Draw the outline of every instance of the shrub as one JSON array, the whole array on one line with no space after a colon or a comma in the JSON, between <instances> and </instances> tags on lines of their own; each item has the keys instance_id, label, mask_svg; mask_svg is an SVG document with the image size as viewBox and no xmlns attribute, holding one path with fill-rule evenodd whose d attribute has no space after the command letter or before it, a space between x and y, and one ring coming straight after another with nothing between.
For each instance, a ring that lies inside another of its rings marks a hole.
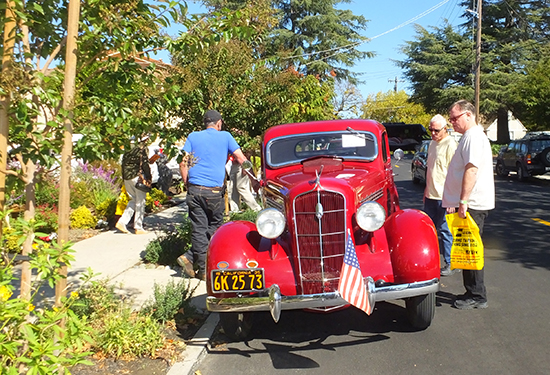
<instances>
[{"instance_id":1,"label":"shrub","mask_svg":"<svg viewBox=\"0 0 550 375\"><path fill-rule=\"evenodd\" d=\"M36 205L55 206L58 204L58 197L59 191L57 181L52 177L46 174L36 173L35 190Z\"/></svg>"},{"instance_id":2,"label":"shrub","mask_svg":"<svg viewBox=\"0 0 550 375\"><path fill-rule=\"evenodd\" d=\"M115 294L115 286L108 283L107 279L97 281L93 281L81 288L77 299L72 308L76 315L80 317L86 317L93 321L95 319L101 319L106 312L115 310L121 303L120 297Z\"/></svg>"},{"instance_id":3,"label":"shrub","mask_svg":"<svg viewBox=\"0 0 550 375\"><path fill-rule=\"evenodd\" d=\"M189 219L185 217L182 223L172 232L165 232L148 244L145 251L144 260L150 263L165 265L175 265L178 257L191 248L191 239L192 225Z\"/></svg>"},{"instance_id":4,"label":"shrub","mask_svg":"<svg viewBox=\"0 0 550 375\"><path fill-rule=\"evenodd\" d=\"M73 291L68 298L63 299L60 306L53 307L45 305L36 309L34 298L44 292L41 285L53 286L61 277L57 270L63 265L70 265L72 259L70 246L60 246L56 243L46 246L41 240L35 240L32 246L38 249L31 254L30 268L38 276L30 287L34 292L29 300L13 297L13 286L20 278L15 276L13 262L7 262L0 256L0 319L2 326L0 333L0 373L5 374L31 373L38 374L68 373L67 369L79 363L92 364L84 359L91 353L84 351L90 341L91 330L86 319L79 319L70 309L79 293ZM32 224L21 219L17 220L15 233L22 233L18 225L24 225L32 231ZM87 282L85 275L83 282Z\"/></svg>"},{"instance_id":5,"label":"shrub","mask_svg":"<svg viewBox=\"0 0 550 375\"><path fill-rule=\"evenodd\" d=\"M104 354L118 358L130 358L147 355L154 356L156 350L163 346L163 339L161 326L150 316L132 312L130 306L122 306L119 310L109 311L102 317L101 326L95 339L95 344Z\"/></svg>"},{"instance_id":6,"label":"shrub","mask_svg":"<svg viewBox=\"0 0 550 375\"><path fill-rule=\"evenodd\" d=\"M73 189L75 196L70 207L78 207L83 205L97 212L97 208L106 201L116 200L118 196L119 186L118 180L113 175L115 170L105 170L102 165L96 167L87 163L80 163L73 173Z\"/></svg>"},{"instance_id":7,"label":"shrub","mask_svg":"<svg viewBox=\"0 0 550 375\"><path fill-rule=\"evenodd\" d=\"M152 300L147 301L145 306L142 311L145 314L149 315L154 319L162 323L173 320L175 316L179 313L185 316L195 315L196 309L189 303L196 287L191 290L189 281L181 280L177 284L172 280L164 287L160 286L155 283L154 288L154 295Z\"/></svg>"},{"instance_id":8,"label":"shrub","mask_svg":"<svg viewBox=\"0 0 550 375\"><path fill-rule=\"evenodd\" d=\"M164 192L156 188L152 188L150 192L148 194L147 192L146 201L146 210L147 212L151 212L157 210L164 204L165 204L168 198L164 193Z\"/></svg>"},{"instance_id":9,"label":"shrub","mask_svg":"<svg viewBox=\"0 0 550 375\"><path fill-rule=\"evenodd\" d=\"M58 228L58 210L56 205L40 204L42 205L37 205L35 212L35 221L41 224L36 229L43 232L56 232Z\"/></svg>"},{"instance_id":10,"label":"shrub","mask_svg":"<svg viewBox=\"0 0 550 375\"><path fill-rule=\"evenodd\" d=\"M242 212L233 212L230 214L229 221L233 221L242 220L246 221L255 222L258 214L259 213L255 211L250 209L248 209Z\"/></svg>"},{"instance_id":11,"label":"shrub","mask_svg":"<svg viewBox=\"0 0 550 375\"><path fill-rule=\"evenodd\" d=\"M114 218L117 206L117 199L115 198L109 197L111 198L107 198L101 203L95 207L96 216L105 220L109 222L110 220Z\"/></svg>"},{"instance_id":12,"label":"shrub","mask_svg":"<svg viewBox=\"0 0 550 375\"><path fill-rule=\"evenodd\" d=\"M19 237L16 234L15 229L10 227L5 226L3 227L2 244L2 251L10 253L21 253L21 246L18 242Z\"/></svg>"},{"instance_id":13,"label":"shrub","mask_svg":"<svg viewBox=\"0 0 550 375\"><path fill-rule=\"evenodd\" d=\"M97 221L96 219L88 208L84 206L80 206L80 207L73 211L70 215L70 219L71 227L77 229L84 229L95 228Z\"/></svg>"}]
</instances>

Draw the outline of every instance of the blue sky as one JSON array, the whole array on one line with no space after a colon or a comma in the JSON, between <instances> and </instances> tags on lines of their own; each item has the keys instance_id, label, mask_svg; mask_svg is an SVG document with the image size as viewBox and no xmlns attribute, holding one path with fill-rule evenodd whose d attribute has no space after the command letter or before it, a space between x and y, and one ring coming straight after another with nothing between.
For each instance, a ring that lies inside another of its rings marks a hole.
<instances>
[{"instance_id":1,"label":"blue sky","mask_svg":"<svg viewBox=\"0 0 550 375\"><path fill-rule=\"evenodd\" d=\"M454 25L464 22L461 16L465 9L459 6L460 0L356 0L348 4L341 4L341 9L351 9L355 15L362 15L369 21L363 35L372 40L359 46L359 50L376 52L376 57L359 61L350 70L359 73L365 73L359 78L366 82L358 86L364 99L370 94L393 90L395 85L394 79L403 80L401 69L394 64L391 60L402 60L406 57L399 51L406 41L414 40L415 32L414 24L418 24L426 28L430 26L443 26L445 18ZM189 13L200 13L204 11L195 1L188 1ZM408 82L398 82L398 88L407 90ZM166 55L160 54L156 57L168 62L170 58Z\"/></svg>"}]
</instances>

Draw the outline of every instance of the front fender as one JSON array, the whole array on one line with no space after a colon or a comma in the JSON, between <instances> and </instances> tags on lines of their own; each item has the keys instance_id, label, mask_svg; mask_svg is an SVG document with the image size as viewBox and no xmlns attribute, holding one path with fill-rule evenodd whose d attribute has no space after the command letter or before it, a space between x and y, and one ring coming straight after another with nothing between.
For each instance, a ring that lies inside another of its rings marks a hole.
<instances>
[{"instance_id":1,"label":"front fender","mask_svg":"<svg viewBox=\"0 0 550 375\"><path fill-rule=\"evenodd\" d=\"M436 229L431 219L423 211L412 209L408 209L398 211L390 216L386 221L385 225L391 257L393 270L396 283L407 283L428 280L440 277L440 272L439 247Z\"/></svg>"},{"instance_id":2,"label":"front fender","mask_svg":"<svg viewBox=\"0 0 550 375\"><path fill-rule=\"evenodd\" d=\"M275 283L279 285L281 292L286 295L293 295L297 293L295 276L287 245L282 239L270 240L260 236L254 223L247 221L235 221L226 223L219 228L211 239L209 246L207 260L207 289L209 295L213 295L210 280L211 270L220 268L235 269L241 269L252 267L254 263L260 268L264 269L266 289ZM216 296L224 295L218 292Z\"/></svg>"}]
</instances>

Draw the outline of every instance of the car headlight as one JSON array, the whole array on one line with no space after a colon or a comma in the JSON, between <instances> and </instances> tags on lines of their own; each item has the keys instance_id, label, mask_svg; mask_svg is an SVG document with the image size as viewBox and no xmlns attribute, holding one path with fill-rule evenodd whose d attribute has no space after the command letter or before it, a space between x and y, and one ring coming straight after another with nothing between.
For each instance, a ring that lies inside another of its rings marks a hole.
<instances>
[{"instance_id":1,"label":"car headlight","mask_svg":"<svg viewBox=\"0 0 550 375\"><path fill-rule=\"evenodd\" d=\"M259 212L256 220L256 224L259 234L264 237L270 239L276 238L282 234L286 226L286 222L284 216L281 212L274 208L268 208Z\"/></svg>"},{"instance_id":2,"label":"car headlight","mask_svg":"<svg viewBox=\"0 0 550 375\"><path fill-rule=\"evenodd\" d=\"M381 228L384 223L386 218L386 214L384 208L378 203L373 201L369 201L361 205L357 211L356 216L357 222L360 227L364 230L370 232L375 231Z\"/></svg>"}]
</instances>

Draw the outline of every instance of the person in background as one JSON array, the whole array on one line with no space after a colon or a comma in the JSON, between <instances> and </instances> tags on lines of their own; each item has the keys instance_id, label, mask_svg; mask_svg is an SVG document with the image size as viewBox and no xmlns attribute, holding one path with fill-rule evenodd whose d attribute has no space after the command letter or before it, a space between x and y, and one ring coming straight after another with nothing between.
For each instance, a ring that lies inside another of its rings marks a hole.
<instances>
[{"instance_id":1,"label":"person in background","mask_svg":"<svg viewBox=\"0 0 550 375\"><path fill-rule=\"evenodd\" d=\"M457 142L450 136L446 126L447 122L444 117L438 114L431 119L428 129L431 133L432 140L428 149L426 179L426 185L424 193L424 211L433 221L439 237L440 247L444 260L444 265L440 272L441 276L447 276L452 275L455 271L450 269L450 255L453 239L445 218L446 210L442 205L443 188L447 174L448 167L457 147Z\"/></svg>"},{"instance_id":2,"label":"person in background","mask_svg":"<svg viewBox=\"0 0 550 375\"><path fill-rule=\"evenodd\" d=\"M189 277L195 277L206 280L206 257L209 240L223 222L224 204L224 196L225 166L228 154L232 154L237 163L241 164L247 160L240 147L230 133L222 130L223 120L221 114L214 110L208 110L204 116L205 131L193 132L188 136L183 148L185 155L183 160L180 164L180 170L183 182L187 184L187 193L186 200L192 225L191 244L191 249L177 259L178 264L183 267L183 272ZM196 274L194 268L195 264L199 270Z\"/></svg>"},{"instance_id":3,"label":"person in background","mask_svg":"<svg viewBox=\"0 0 550 375\"><path fill-rule=\"evenodd\" d=\"M232 157L230 157L229 180L228 186L230 197L230 208L231 212L239 212L241 200L245 202L248 207L256 212L261 210L261 206L256 201L251 191L250 179L239 163Z\"/></svg>"},{"instance_id":4,"label":"person in background","mask_svg":"<svg viewBox=\"0 0 550 375\"><path fill-rule=\"evenodd\" d=\"M489 141L482 128L477 123L475 115L475 107L470 103L464 100L460 100L451 106L449 112L449 120L455 130L463 135L458 144L456 152L450 162L443 192L442 206L447 209L447 213L453 213L458 210L458 216L465 219L467 211L479 227L480 235L482 234L484 223L489 211L495 208L495 191L493 171L492 153ZM454 306L459 309L487 308L488 304L484 279L484 269L479 270L463 270L463 281L466 293L457 297Z\"/></svg>"},{"instance_id":5,"label":"person in background","mask_svg":"<svg viewBox=\"0 0 550 375\"><path fill-rule=\"evenodd\" d=\"M127 226L134 215L134 234L144 234L148 232L143 229L143 220L145 208L146 192L140 190L135 187L140 171L145 179L151 181L152 177L149 165L150 161L148 157L148 152L146 143L150 138L147 136L141 139L132 149L123 154L121 166L125 189L129 197L129 201L123 213L115 225L118 230L124 233L130 233Z\"/></svg>"}]
</instances>

